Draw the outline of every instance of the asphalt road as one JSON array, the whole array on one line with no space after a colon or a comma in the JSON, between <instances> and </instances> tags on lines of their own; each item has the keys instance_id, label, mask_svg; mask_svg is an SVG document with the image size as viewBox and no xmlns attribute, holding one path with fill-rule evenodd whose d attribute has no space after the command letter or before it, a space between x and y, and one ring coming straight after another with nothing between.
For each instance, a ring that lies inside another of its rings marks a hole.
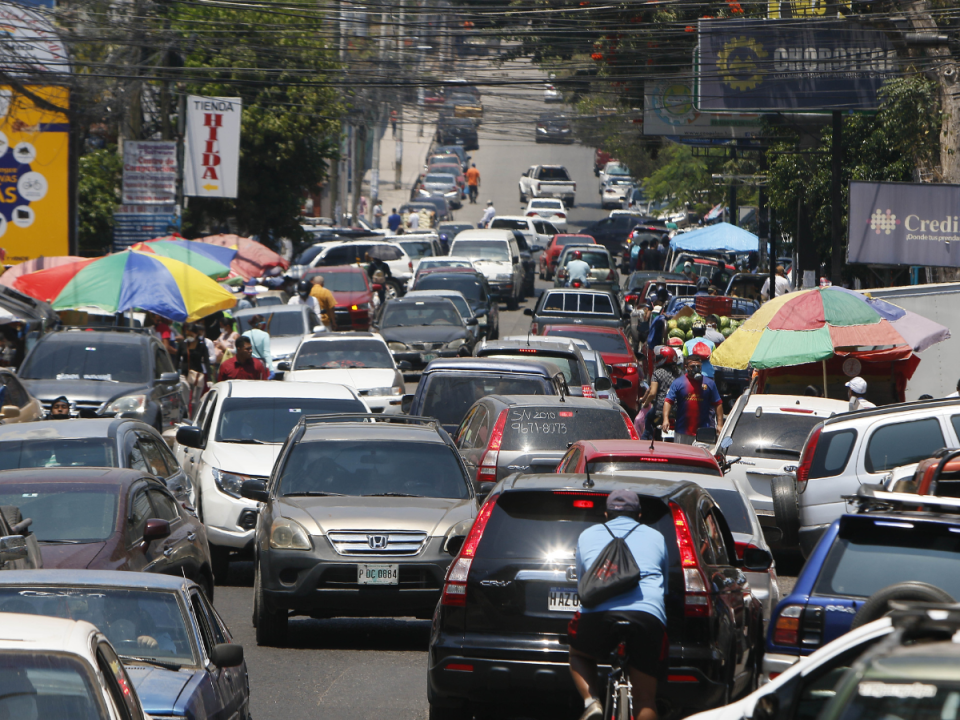
<instances>
[{"instance_id":1,"label":"asphalt road","mask_svg":"<svg viewBox=\"0 0 960 720\"><path fill-rule=\"evenodd\" d=\"M251 623L253 563L234 563L228 585L216 588L216 606L239 642L243 644L250 675L252 715L257 719L278 718L285 720L365 720L384 717L393 720L411 720L427 717L426 684L426 654L430 621L410 619L291 619L289 648L258 648ZM541 87L500 89L484 95L485 117L479 131L480 148L472 157L481 173L481 192L478 204L457 211L457 220L477 223L487 200L492 199L499 214L520 214L517 180L533 164L565 164L577 184L577 202L568 219L569 232L581 228L609 214L599 208L596 177L592 173L593 149L577 145L537 144L533 140L535 117L546 110L562 110L558 105L543 105ZM526 333L530 322L521 310L511 312L501 307L501 336ZM527 63L516 62L499 67L485 66L476 70L483 74L509 73L511 77L537 77L536 71ZM537 288L548 286L538 279ZM529 298L523 307L534 304ZM408 383L410 393L416 383Z\"/></svg>"}]
</instances>

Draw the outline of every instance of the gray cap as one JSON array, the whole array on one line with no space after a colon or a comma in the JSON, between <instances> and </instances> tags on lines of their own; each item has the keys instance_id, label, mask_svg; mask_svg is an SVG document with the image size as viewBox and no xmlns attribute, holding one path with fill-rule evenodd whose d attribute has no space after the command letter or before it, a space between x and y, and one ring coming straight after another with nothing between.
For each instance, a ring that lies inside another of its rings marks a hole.
<instances>
[{"instance_id":1,"label":"gray cap","mask_svg":"<svg viewBox=\"0 0 960 720\"><path fill-rule=\"evenodd\" d=\"M612 492L608 495L606 502L606 509L609 511L616 511L639 512L640 508L639 496L633 491L625 489L620 489Z\"/></svg>"}]
</instances>

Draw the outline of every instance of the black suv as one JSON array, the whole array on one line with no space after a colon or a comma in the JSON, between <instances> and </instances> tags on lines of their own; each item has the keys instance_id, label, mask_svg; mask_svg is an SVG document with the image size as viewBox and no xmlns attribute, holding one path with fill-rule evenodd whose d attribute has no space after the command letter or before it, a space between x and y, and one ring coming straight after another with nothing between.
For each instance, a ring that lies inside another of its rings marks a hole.
<instances>
[{"instance_id":1,"label":"black suv","mask_svg":"<svg viewBox=\"0 0 960 720\"><path fill-rule=\"evenodd\" d=\"M246 480L241 487L242 496L262 503L255 536L254 618L258 644L283 644L290 614L318 618L341 616L431 616L439 598L445 571L460 545L451 546L451 537L464 538L477 513L478 501L463 463L448 434L433 419L372 414L303 416L282 448L269 480Z\"/></svg>"},{"instance_id":2,"label":"black suv","mask_svg":"<svg viewBox=\"0 0 960 720\"><path fill-rule=\"evenodd\" d=\"M446 289L459 291L464 295L478 321L477 335L489 339L499 338L499 304L492 294L486 279L481 272L452 272L432 271L418 276L412 290L429 290Z\"/></svg>"},{"instance_id":3,"label":"black suv","mask_svg":"<svg viewBox=\"0 0 960 720\"><path fill-rule=\"evenodd\" d=\"M119 328L107 330L87 331L77 327L44 334L26 357L19 371L19 376L27 390L40 400L47 412L54 399L62 395L69 399L75 415L86 418L119 416L134 418L155 427L159 432L182 421L185 411L180 374L175 368L168 352L156 337L146 332Z\"/></svg>"},{"instance_id":4,"label":"black suv","mask_svg":"<svg viewBox=\"0 0 960 720\"><path fill-rule=\"evenodd\" d=\"M507 477L492 489L448 574L432 627L428 661L428 696L432 717L463 718L480 703L570 702L580 703L568 671L567 624L578 605L574 551L580 534L590 526L603 522L606 497L613 489L628 487L640 495L643 522L660 531L666 539L670 567L666 596L667 632L670 642L668 676L660 685L660 696L675 710L689 713L721 705L754 687L761 666L763 621L760 603L750 594L743 569L763 571L772 561L768 551L749 548L739 561L727 522L708 492L692 482L621 478L611 475L514 475Z\"/></svg>"}]
</instances>

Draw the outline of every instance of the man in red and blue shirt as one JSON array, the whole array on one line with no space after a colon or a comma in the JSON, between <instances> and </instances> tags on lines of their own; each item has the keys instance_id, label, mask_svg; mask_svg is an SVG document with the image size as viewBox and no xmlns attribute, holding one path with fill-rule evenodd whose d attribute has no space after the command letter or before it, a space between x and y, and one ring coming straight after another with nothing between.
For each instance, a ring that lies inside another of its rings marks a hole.
<instances>
[{"instance_id":1,"label":"man in red and blue shirt","mask_svg":"<svg viewBox=\"0 0 960 720\"><path fill-rule=\"evenodd\" d=\"M695 441L697 431L702 428L716 428L718 433L722 426L723 420L722 401L714 381L704 376L702 358L697 355L688 355L685 360L685 374L675 380L668 391L664 404L663 415L664 419L663 430L669 431L669 418L671 409L675 404L677 408L675 432L675 442L690 445Z\"/></svg>"}]
</instances>

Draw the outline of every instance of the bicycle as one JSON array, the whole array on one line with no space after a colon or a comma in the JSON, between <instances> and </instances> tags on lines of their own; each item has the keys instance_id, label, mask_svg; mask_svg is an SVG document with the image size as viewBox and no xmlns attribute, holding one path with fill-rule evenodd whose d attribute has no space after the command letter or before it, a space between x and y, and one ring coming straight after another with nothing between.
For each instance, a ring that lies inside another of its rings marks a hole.
<instances>
[{"instance_id":1,"label":"bicycle","mask_svg":"<svg viewBox=\"0 0 960 720\"><path fill-rule=\"evenodd\" d=\"M611 631L616 635L618 642L611 654L610 661L611 669L607 677L607 687L604 705L604 720L632 720L634 716L633 709L632 686L627 669L629 658L626 647L627 637L632 625L627 621L617 621Z\"/></svg>"}]
</instances>

